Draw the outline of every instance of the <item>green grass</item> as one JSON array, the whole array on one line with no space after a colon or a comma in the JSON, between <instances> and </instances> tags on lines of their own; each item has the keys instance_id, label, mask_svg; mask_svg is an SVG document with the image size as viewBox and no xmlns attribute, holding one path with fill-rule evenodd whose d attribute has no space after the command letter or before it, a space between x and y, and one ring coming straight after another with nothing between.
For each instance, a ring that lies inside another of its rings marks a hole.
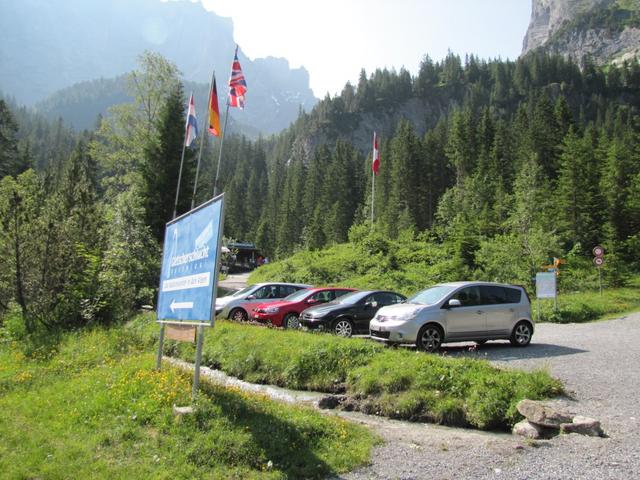
<instances>
[{"instance_id":1,"label":"green grass","mask_svg":"<svg viewBox=\"0 0 640 480\"><path fill-rule=\"evenodd\" d=\"M154 478L180 479L185 478L319 478L347 471L368 462L372 445L378 440L368 431L335 417L324 416L308 408L277 404L263 397L204 384L196 413L177 423L172 414L172 404L189 405L192 375L165 366L161 372L153 371L154 357L150 345L142 342L134 329L117 329L80 332L65 336L56 350L26 358L17 344L2 343L0 349L0 477L10 479L107 478L111 479Z\"/></svg>"},{"instance_id":2,"label":"green grass","mask_svg":"<svg viewBox=\"0 0 640 480\"><path fill-rule=\"evenodd\" d=\"M400 349L390 349L369 340L342 338L327 334L315 334L219 321L214 329L207 331L203 351L203 363L237 377L253 382L277 385L290 388L329 392L344 391L360 404L362 410L401 419L436 422L441 424L467 426L483 429L507 429L520 418L514 407L522 398L541 399L553 397L562 392L562 384L543 371L528 373L497 368L485 361L470 359L455 359ZM138 316L133 324L145 334L151 343L158 335L159 327L153 323L153 315ZM168 342L166 352L193 362L193 346Z\"/></svg>"},{"instance_id":3,"label":"green grass","mask_svg":"<svg viewBox=\"0 0 640 480\"><path fill-rule=\"evenodd\" d=\"M627 287L604 289L602 296L597 289L585 292L561 293L558 297L558 312L554 311L554 300L540 300L540 316L542 322L565 323L580 323L609 318L613 318L620 315L640 310L640 277L634 277ZM537 307L536 300L532 299L532 312L537 318Z\"/></svg>"}]
</instances>

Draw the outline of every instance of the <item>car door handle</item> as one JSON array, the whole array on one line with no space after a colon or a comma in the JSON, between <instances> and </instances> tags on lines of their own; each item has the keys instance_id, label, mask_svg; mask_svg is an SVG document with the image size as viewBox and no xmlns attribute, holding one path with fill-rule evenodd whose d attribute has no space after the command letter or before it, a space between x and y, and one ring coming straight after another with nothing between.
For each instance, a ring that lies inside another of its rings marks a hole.
<instances>
[{"instance_id":1,"label":"car door handle","mask_svg":"<svg viewBox=\"0 0 640 480\"><path fill-rule=\"evenodd\" d=\"M482 314L485 313L481 310L479 310L475 313L480 314Z\"/></svg>"}]
</instances>

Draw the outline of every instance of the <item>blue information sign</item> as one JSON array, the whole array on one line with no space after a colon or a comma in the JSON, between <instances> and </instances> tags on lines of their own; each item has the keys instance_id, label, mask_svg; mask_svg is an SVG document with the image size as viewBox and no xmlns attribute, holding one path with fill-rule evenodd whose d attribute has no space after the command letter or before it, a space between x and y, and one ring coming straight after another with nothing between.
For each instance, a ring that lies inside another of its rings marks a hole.
<instances>
[{"instance_id":1,"label":"blue information sign","mask_svg":"<svg viewBox=\"0 0 640 480\"><path fill-rule=\"evenodd\" d=\"M223 194L168 223L165 232L164 248L158 300L157 317L159 321L182 323L214 324L213 307L217 282L223 220Z\"/></svg>"}]
</instances>

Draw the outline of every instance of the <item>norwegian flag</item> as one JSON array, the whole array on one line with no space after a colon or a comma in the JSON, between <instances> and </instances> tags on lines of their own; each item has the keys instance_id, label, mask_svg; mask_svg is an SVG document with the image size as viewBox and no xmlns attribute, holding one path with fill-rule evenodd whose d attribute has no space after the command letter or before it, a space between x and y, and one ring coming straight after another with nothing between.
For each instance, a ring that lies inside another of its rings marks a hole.
<instances>
[{"instance_id":1,"label":"norwegian flag","mask_svg":"<svg viewBox=\"0 0 640 480\"><path fill-rule=\"evenodd\" d=\"M244 97L247 90L247 86L238 58L237 52L238 48L236 47L234 59L232 65L231 75L229 81L229 106L244 109Z\"/></svg>"},{"instance_id":2,"label":"norwegian flag","mask_svg":"<svg viewBox=\"0 0 640 480\"><path fill-rule=\"evenodd\" d=\"M379 171L380 165L380 154L378 146L378 138L376 132L374 132L373 141L373 145L372 166L372 170L375 175L377 175Z\"/></svg>"},{"instance_id":3,"label":"norwegian flag","mask_svg":"<svg viewBox=\"0 0 640 480\"><path fill-rule=\"evenodd\" d=\"M185 146L190 147L197 136L198 132L197 121L196 116L195 105L194 101L193 94L191 94L188 107L187 118L186 123Z\"/></svg>"}]
</instances>

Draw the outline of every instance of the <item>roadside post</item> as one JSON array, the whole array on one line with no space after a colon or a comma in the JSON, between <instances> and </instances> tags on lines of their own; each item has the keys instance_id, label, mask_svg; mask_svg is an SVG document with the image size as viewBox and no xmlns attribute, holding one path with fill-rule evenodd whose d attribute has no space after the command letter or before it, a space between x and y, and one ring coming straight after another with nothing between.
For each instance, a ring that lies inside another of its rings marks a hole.
<instances>
[{"instance_id":1,"label":"roadside post","mask_svg":"<svg viewBox=\"0 0 640 480\"><path fill-rule=\"evenodd\" d=\"M157 358L157 369L161 368L163 345L166 325L166 337L181 341L192 341L196 338L196 353L192 401L196 398L199 385L200 368L205 327L213 327L215 319L214 309L221 256L221 244L224 215L224 193L195 208L166 224L160 282L157 306L157 320L161 325L159 344Z\"/></svg>"},{"instance_id":2,"label":"roadside post","mask_svg":"<svg viewBox=\"0 0 640 480\"><path fill-rule=\"evenodd\" d=\"M555 302L555 309L557 312L557 291L556 276L555 272L538 272L536 275L536 288L537 310L537 321L540 321L540 298L554 298Z\"/></svg>"},{"instance_id":3,"label":"roadside post","mask_svg":"<svg viewBox=\"0 0 640 480\"><path fill-rule=\"evenodd\" d=\"M602 296L603 292L602 283L602 267L604 264L604 254L605 252L603 246L598 245L593 248L592 252L594 256L593 262L598 270L599 278L599 285L600 295Z\"/></svg>"}]
</instances>

